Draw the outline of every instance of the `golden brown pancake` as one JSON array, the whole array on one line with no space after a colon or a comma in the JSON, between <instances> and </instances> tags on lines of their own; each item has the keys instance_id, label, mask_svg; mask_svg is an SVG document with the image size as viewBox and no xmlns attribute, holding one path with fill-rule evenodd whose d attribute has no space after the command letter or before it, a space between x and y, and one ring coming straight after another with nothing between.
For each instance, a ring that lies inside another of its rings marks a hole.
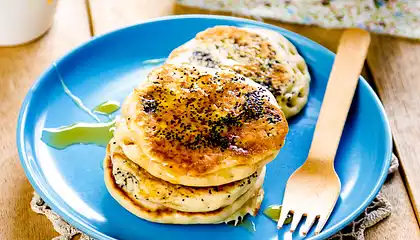
<instances>
[{"instance_id":1,"label":"golden brown pancake","mask_svg":"<svg viewBox=\"0 0 420 240\"><path fill-rule=\"evenodd\" d=\"M112 141L108 146L107 151L112 161L114 179L119 187L128 192L138 200L145 200L153 204L185 212L204 212L213 211L234 203L237 199L254 186L259 177L264 178L265 172L265 167L259 170L247 178L231 183L219 186L211 187L191 187L173 184L169 183L153 176L126 157L119 146Z\"/></svg>"},{"instance_id":2,"label":"golden brown pancake","mask_svg":"<svg viewBox=\"0 0 420 240\"><path fill-rule=\"evenodd\" d=\"M113 172L113 163L109 154L107 154L104 161L104 176L106 187L115 200L116 200L126 209L137 216L146 220L159 223L174 224L205 224L220 223L237 219L238 217L242 217L248 213L255 216L259 209L263 198L263 194L262 185L264 178L263 176L258 178L253 187L240 196L238 199L229 205L212 211L202 212L184 212L173 209L136 197L134 192L127 190L127 187L123 187L116 183Z\"/></svg>"},{"instance_id":3,"label":"golden brown pancake","mask_svg":"<svg viewBox=\"0 0 420 240\"><path fill-rule=\"evenodd\" d=\"M203 66L213 68L229 68L241 74L266 87L276 98L286 117L288 118L297 114L306 104L309 91L310 76L305 62L291 42L277 32L260 28L240 28L229 26L218 26L208 29L197 34L195 38L174 50L167 59L167 63L189 63L196 66Z\"/></svg>"},{"instance_id":4,"label":"golden brown pancake","mask_svg":"<svg viewBox=\"0 0 420 240\"><path fill-rule=\"evenodd\" d=\"M190 186L218 186L248 177L275 157L284 143L288 128L284 115L270 92L262 86L230 70L218 70L193 66L185 64L178 65L165 65L154 70L148 76L147 82L133 91L123 104L121 120L117 125L114 135L116 140L127 157L154 176L175 184Z\"/></svg>"}]
</instances>

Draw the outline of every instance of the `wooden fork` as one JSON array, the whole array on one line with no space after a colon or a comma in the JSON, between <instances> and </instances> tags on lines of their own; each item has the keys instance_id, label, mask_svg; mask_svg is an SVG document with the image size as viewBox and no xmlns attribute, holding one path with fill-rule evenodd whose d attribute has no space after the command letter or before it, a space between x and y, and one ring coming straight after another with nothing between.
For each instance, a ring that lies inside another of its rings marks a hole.
<instances>
[{"instance_id":1,"label":"wooden fork","mask_svg":"<svg viewBox=\"0 0 420 240\"><path fill-rule=\"evenodd\" d=\"M302 217L306 215L306 221L301 230L302 235L307 234L318 217L318 223L315 230L315 234L319 234L326 223L335 205L339 195L341 187L341 183L334 169L334 160L341 136L342 132L363 65L366 57L370 41L370 35L367 31L356 29L349 29L344 32L341 38L336 57L328 83L318 119L309 153L306 162L291 175L287 183L284 196L282 209L277 227L281 228L289 212L293 213L293 218L290 229L291 232L295 231Z\"/></svg>"}]
</instances>

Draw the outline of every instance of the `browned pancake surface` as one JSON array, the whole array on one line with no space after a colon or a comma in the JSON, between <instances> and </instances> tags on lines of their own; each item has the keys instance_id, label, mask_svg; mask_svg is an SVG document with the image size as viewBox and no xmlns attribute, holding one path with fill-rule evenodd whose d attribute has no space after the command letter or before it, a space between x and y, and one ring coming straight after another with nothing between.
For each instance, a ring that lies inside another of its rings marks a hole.
<instances>
[{"instance_id":1,"label":"browned pancake surface","mask_svg":"<svg viewBox=\"0 0 420 240\"><path fill-rule=\"evenodd\" d=\"M137 103L136 108L136 118L126 118L128 125L135 124L141 127L150 152L161 161L170 166L193 175L202 175L208 173L222 165L226 159L234 159L234 163L228 164L234 166L254 164L281 148L288 130L288 125L282 112L274 101L267 95L268 91L260 86L248 84L244 77L233 72L227 71L209 71L185 65L166 65L155 70L148 76L148 84L134 91L134 98Z\"/></svg>"}]
</instances>

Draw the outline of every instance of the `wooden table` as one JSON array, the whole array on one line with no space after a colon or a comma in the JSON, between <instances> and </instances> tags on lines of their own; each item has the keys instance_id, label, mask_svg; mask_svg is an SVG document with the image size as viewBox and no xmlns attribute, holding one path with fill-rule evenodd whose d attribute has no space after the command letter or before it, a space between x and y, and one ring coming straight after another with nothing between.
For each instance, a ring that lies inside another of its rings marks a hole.
<instances>
[{"instance_id":1,"label":"wooden table","mask_svg":"<svg viewBox=\"0 0 420 240\"><path fill-rule=\"evenodd\" d=\"M54 25L44 37L27 45L9 48L0 48L0 168L2 172L0 176L0 239L50 239L57 235L47 219L32 212L29 205L33 190L26 178L20 165L15 144L16 121L20 106L27 91L43 70L56 59L90 38L124 26L133 24L149 18L167 15L189 13L209 13L204 11L182 7L175 4L173 0L149 1L145 0L61 0L58 5L58 9ZM416 107L420 104L420 42L406 40L382 36L373 36L372 43L364 73L367 78L372 82L383 102L390 121L394 137L396 152L401 161L400 171L392 175L383 189L383 193L390 201L394 207L392 215L379 224L367 230L366 234L368 240L399 239L420 239L420 231L416 218L420 220L420 149L419 145L420 135L420 108ZM283 24L276 22L270 22L306 36L335 51L341 30L329 30L312 27Z\"/></svg>"}]
</instances>

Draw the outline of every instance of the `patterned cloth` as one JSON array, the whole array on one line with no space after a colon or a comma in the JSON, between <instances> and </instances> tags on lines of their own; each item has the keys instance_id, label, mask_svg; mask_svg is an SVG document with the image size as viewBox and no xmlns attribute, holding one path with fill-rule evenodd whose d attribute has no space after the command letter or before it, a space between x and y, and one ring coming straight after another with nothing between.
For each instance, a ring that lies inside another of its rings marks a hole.
<instances>
[{"instance_id":1,"label":"patterned cloth","mask_svg":"<svg viewBox=\"0 0 420 240\"><path fill-rule=\"evenodd\" d=\"M265 18L278 20L286 22L310 25L316 25L327 28L350 28L352 27L363 28L373 32L392 35L409 38L420 39L420 0L176 0L179 4L192 7L196 7L211 10L219 10L256 18L257 19Z\"/></svg>"},{"instance_id":2,"label":"patterned cloth","mask_svg":"<svg viewBox=\"0 0 420 240\"><path fill-rule=\"evenodd\" d=\"M391 214L391 204L379 194L363 213L353 222L342 230L329 239L332 240L364 240L364 233L365 229L371 227ZM57 214L42 200L38 194L34 193L30 206L34 212L44 215L52 222L54 229L60 234L52 240L70 240L74 237L78 235L80 240L95 240L69 224L65 221ZM390 174L398 170L398 160L394 155L389 170L389 174Z\"/></svg>"}]
</instances>

